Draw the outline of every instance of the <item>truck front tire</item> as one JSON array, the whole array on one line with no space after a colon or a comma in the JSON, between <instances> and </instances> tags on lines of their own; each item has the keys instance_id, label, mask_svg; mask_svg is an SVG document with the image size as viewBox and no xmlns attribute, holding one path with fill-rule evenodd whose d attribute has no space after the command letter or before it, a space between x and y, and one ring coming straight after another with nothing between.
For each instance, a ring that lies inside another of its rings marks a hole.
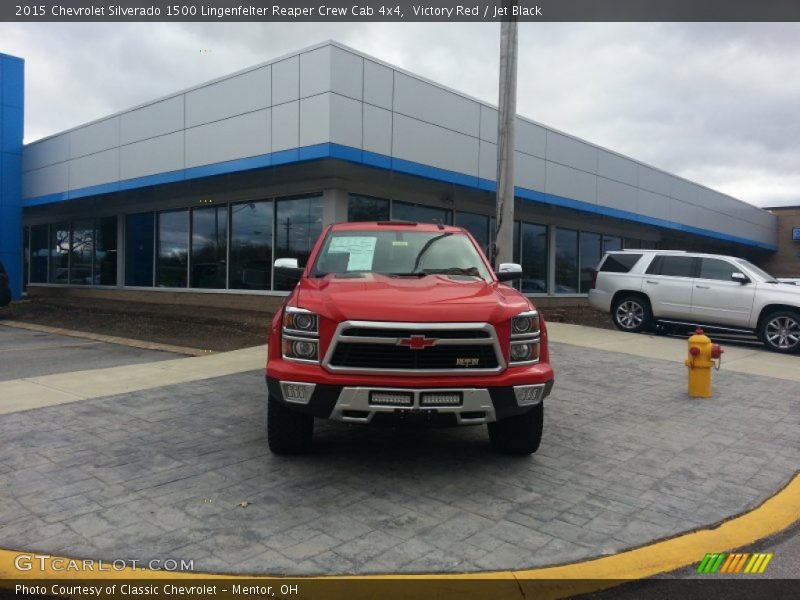
<instances>
[{"instance_id":1,"label":"truck front tire","mask_svg":"<svg viewBox=\"0 0 800 600\"><path fill-rule=\"evenodd\" d=\"M312 444L314 416L293 411L269 395L267 410L267 435L269 448L275 454L284 455L301 454L309 451Z\"/></svg>"},{"instance_id":2,"label":"truck front tire","mask_svg":"<svg viewBox=\"0 0 800 600\"><path fill-rule=\"evenodd\" d=\"M504 454L517 455L528 455L536 452L540 445L543 429L543 402L531 410L523 414L511 417L492 423L487 424L491 444L494 450Z\"/></svg>"}]
</instances>

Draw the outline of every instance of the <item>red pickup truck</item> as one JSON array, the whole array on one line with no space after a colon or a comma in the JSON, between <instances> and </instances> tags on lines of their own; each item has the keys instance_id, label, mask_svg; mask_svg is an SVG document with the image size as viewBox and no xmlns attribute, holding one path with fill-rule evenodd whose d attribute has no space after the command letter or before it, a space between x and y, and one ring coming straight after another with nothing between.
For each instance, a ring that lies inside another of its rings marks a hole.
<instances>
[{"instance_id":1,"label":"red pickup truck","mask_svg":"<svg viewBox=\"0 0 800 600\"><path fill-rule=\"evenodd\" d=\"M293 258L275 260L276 275L299 277L299 282L274 317L270 329L266 378L268 391L267 430L270 449L279 454L303 453L311 447L315 417L350 423L398 425L408 423L444 426L487 424L491 445L501 453L530 454L539 448L543 424L543 400L551 391L555 375L549 362L546 325L528 298L502 282L522 276L519 264L502 264L496 275L471 234L458 227L390 221L365 223L340 223L326 227L317 241L304 269Z\"/></svg>"}]
</instances>

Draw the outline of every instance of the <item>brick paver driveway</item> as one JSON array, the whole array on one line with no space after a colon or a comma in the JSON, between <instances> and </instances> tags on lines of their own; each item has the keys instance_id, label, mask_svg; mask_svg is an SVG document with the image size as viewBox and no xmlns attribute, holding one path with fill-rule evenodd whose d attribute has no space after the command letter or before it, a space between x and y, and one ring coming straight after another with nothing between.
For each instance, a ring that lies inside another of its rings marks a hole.
<instances>
[{"instance_id":1,"label":"brick paver driveway","mask_svg":"<svg viewBox=\"0 0 800 600\"><path fill-rule=\"evenodd\" d=\"M540 451L532 457L511 458L491 453L484 428L397 432L318 422L315 454L284 459L270 455L264 435L265 389L261 371L0 416L0 546L86 558L125 559L193 559L195 570L268 574L464 571L529 567L612 553L717 521L759 504L790 479L800 461L800 383L722 372L715 375L716 398L698 401L686 397L683 365L554 343L552 349L558 380L552 397L546 402L546 431Z\"/></svg>"}]
</instances>

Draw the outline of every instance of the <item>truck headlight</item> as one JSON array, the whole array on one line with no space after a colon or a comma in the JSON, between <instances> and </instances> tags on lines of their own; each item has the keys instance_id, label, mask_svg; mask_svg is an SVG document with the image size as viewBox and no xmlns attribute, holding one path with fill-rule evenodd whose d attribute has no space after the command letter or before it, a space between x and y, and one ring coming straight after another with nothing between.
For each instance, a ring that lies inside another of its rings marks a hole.
<instances>
[{"instance_id":1,"label":"truck headlight","mask_svg":"<svg viewBox=\"0 0 800 600\"><path fill-rule=\"evenodd\" d=\"M287 359L294 360L319 362L319 318L317 314L299 307L287 307L284 311L282 333L282 356Z\"/></svg>"},{"instance_id":2,"label":"truck headlight","mask_svg":"<svg viewBox=\"0 0 800 600\"><path fill-rule=\"evenodd\" d=\"M301 333L318 334L318 315L304 309L289 307L284 311L283 322L283 326L285 330L291 330Z\"/></svg>"},{"instance_id":3,"label":"truck headlight","mask_svg":"<svg viewBox=\"0 0 800 600\"><path fill-rule=\"evenodd\" d=\"M511 326L509 352L509 366L534 363L539 360L540 342L540 318L538 312L534 310L530 310L513 317L511 321Z\"/></svg>"}]
</instances>

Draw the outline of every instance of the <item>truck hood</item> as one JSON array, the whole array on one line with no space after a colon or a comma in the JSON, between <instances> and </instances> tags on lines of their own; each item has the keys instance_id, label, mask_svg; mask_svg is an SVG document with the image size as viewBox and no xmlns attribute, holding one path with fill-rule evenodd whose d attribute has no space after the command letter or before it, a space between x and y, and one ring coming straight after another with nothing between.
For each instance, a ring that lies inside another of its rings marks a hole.
<instances>
[{"instance_id":1,"label":"truck hood","mask_svg":"<svg viewBox=\"0 0 800 600\"><path fill-rule=\"evenodd\" d=\"M519 292L503 284L456 276L432 275L421 277L393 277L376 274L366 274L356 277L329 275L322 278L302 278L297 288L297 304L336 322L355 320L414 322L478 322L499 323L529 309L529 303Z\"/></svg>"}]
</instances>

